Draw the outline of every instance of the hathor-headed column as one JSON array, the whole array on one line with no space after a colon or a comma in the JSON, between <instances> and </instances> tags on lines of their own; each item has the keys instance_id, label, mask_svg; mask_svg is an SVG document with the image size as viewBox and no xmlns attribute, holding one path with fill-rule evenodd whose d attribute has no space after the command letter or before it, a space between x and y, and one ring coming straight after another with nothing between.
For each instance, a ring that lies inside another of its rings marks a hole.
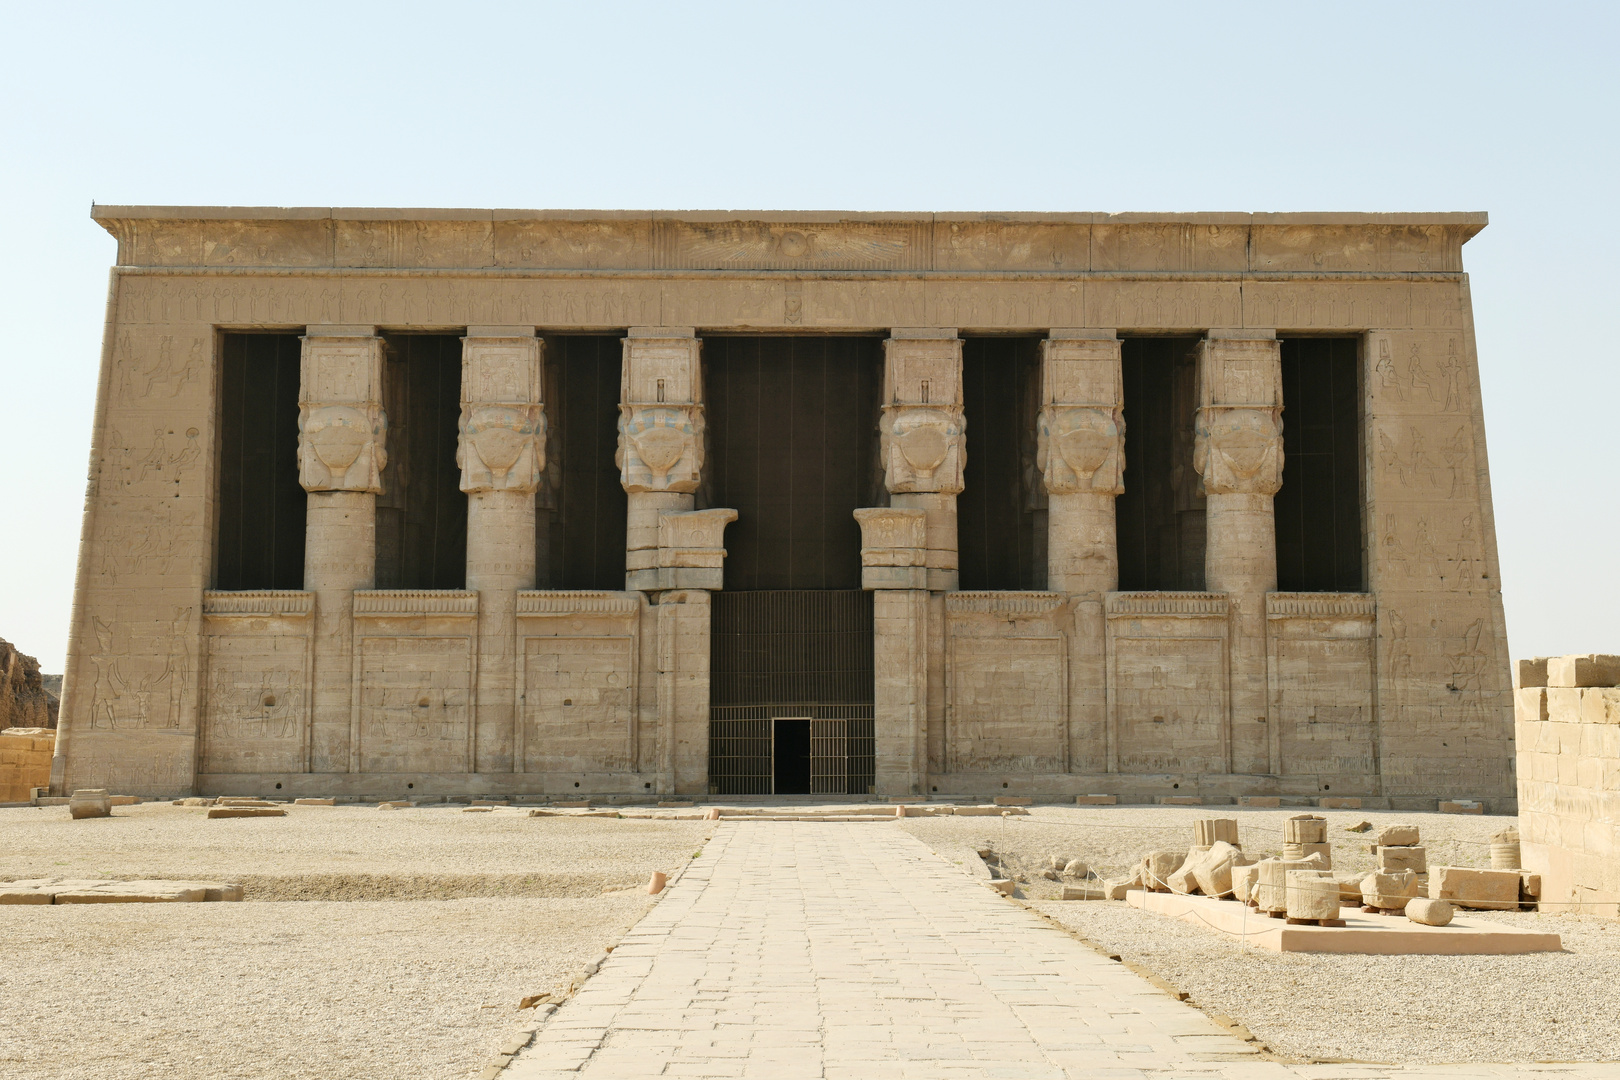
<instances>
[{"instance_id":1,"label":"hathor-headed column","mask_svg":"<svg viewBox=\"0 0 1620 1080\"><path fill-rule=\"evenodd\" d=\"M386 417L381 404L384 345L371 326L310 326L302 340L298 458L301 485L308 492L304 587L316 594L312 771L353 771L356 766L350 737L353 629L352 616L353 590L373 588L375 577L375 499L382 490L381 473L386 464Z\"/></svg>"},{"instance_id":2,"label":"hathor-headed column","mask_svg":"<svg viewBox=\"0 0 1620 1080\"><path fill-rule=\"evenodd\" d=\"M1042 346L1042 394L1038 425L1037 461L1049 496L1047 545L1049 590L1069 595L1075 616L1069 645L1070 759L1077 772L1106 770L1106 713L1105 596L1119 586L1114 498L1123 492L1124 432L1120 342L1113 330L1053 330Z\"/></svg>"},{"instance_id":3,"label":"hathor-headed column","mask_svg":"<svg viewBox=\"0 0 1620 1080\"><path fill-rule=\"evenodd\" d=\"M926 511L926 589L939 593L958 589L957 495L963 490L963 470L966 459L961 385L962 343L955 329L896 329L885 342L885 377L882 410L881 453L891 506Z\"/></svg>"},{"instance_id":4,"label":"hathor-headed column","mask_svg":"<svg viewBox=\"0 0 1620 1080\"><path fill-rule=\"evenodd\" d=\"M1276 557L1273 497L1281 487L1283 462L1280 346L1273 331L1212 331L1199 347L1200 406L1197 419L1194 460L1207 497L1206 589L1227 594L1231 619L1231 717L1229 763L1235 773L1263 772L1267 766L1265 595L1276 588Z\"/></svg>"},{"instance_id":5,"label":"hathor-headed column","mask_svg":"<svg viewBox=\"0 0 1620 1080\"><path fill-rule=\"evenodd\" d=\"M692 511L705 454L700 345L692 328L634 327L624 340L618 448L616 458L628 499L627 554L627 589L657 590L658 517L661 511Z\"/></svg>"},{"instance_id":6,"label":"hathor-headed column","mask_svg":"<svg viewBox=\"0 0 1620 1080\"><path fill-rule=\"evenodd\" d=\"M466 589L479 591L479 644L475 770L482 772L515 771L512 754L516 741L514 618L517 591L532 588L535 580L535 495L545 463L546 427L542 396L542 344L531 327L471 326L463 339L461 401L457 454L461 489L468 494Z\"/></svg>"}]
</instances>

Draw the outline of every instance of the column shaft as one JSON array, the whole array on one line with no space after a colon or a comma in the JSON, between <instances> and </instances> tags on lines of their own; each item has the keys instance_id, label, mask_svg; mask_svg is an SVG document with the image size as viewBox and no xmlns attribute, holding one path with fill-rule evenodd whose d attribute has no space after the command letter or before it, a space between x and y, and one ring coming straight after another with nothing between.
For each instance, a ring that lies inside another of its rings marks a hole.
<instances>
[{"instance_id":1,"label":"column shaft","mask_svg":"<svg viewBox=\"0 0 1620 1080\"><path fill-rule=\"evenodd\" d=\"M1272 331L1212 331L1199 352L1200 403L1195 444L1195 468L1201 473L1207 497L1206 589L1227 594L1229 610L1230 697L1227 736L1228 766L1234 773L1265 773L1269 767L1268 694L1265 595L1277 587L1273 497L1280 487L1282 470L1280 348Z\"/></svg>"},{"instance_id":2,"label":"column shaft","mask_svg":"<svg viewBox=\"0 0 1620 1080\"><path fill-rule=\"evenodd\" d=\"M1123 491L1124 435L1120 342L1113 330L1053 330L1042 348L1042 407L1039 421L1037 459L1048 495L1048 590L1068 596L1072 613L1069 652L1068 720L1070 769L1079 772L1102 772L1108 768L1105 595L1119 587L1114 498Z\"/></svg>"},{"instance_id":3,"label":"column shaft","mask_svg":"<svg viewBox=\"0 0 1620 1080\"><path fill-rule=\"evenodd\" d=\"M375 587L375 504L386 462L386 418L381 407L383 344L372 327L310 327L302 343L298 459L301 483L307 494L304 588L315 593L314 683L311 696L310 770L316 772L358 771L353 659L353 591Z\"/></svg>"},{"instance_id":4,"label":"column shaft","mask_svg":"<svg viewBox=\"0 0 1620 1080\"><path fill-rule=\"evenodd\" d=\"M535 495L545 463L546 425L542 397L542 346L531 327L472 326L463 340L461 412L457 459L462 471L460 486L468 495L466 589L478 591L478 657L473 770L477 772L523 772L521 718L516 700L515 616L517 593L535 584Z\"/></svg>"}]
</instances>

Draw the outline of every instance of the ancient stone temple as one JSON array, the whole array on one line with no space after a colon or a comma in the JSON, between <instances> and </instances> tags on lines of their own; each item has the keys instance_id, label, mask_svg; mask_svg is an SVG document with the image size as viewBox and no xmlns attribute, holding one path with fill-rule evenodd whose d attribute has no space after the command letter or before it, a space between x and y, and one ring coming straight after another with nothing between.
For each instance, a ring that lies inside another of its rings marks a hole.
<instances>
[{"instance_id":1,"label":"ancient stone temple","mask_svg":"<svg viewBox=\"0 0 1620 1080\"><path fill-rule=\"evenodd\" d=\"M1203 796L1362 796L1365 805L1419 808L1456 796L1512 808L1513 716L1464 245L1486 222L1483 214L830 214L96 207L93 217L117 238L54 786L155 794L676 796L770 794Z\"/></svg>"}]
</instances>

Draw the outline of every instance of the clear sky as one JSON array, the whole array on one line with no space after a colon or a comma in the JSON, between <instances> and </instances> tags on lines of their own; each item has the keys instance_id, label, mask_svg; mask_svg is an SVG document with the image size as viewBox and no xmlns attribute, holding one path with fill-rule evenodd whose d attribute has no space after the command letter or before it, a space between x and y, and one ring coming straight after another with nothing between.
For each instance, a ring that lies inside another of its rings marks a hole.
<instances>
[{"instance_id":1,"label":"clear sky","mask_svg":"<svg viewBox=\"0 0 1620 1080\"><path fill-rule=\"evenodd\" d=\"M1472 284L1508 625L1513 656L1620 650L1620 464L1616 204L1620 17L1615 4L882 3L307 4L8 4L0 20L0 635L60 672L65 649L112 239L87 218L92 200L116 204L1057 211L1487 210L1492 224L1463 249Z\"/></svg>"}]
</instances>

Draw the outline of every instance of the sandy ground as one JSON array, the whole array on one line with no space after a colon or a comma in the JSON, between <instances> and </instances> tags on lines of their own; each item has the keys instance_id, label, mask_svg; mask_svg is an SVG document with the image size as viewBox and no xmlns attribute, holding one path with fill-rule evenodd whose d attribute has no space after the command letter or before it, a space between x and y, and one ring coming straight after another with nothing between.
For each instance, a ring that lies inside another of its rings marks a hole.
<instances>
[{"instance_id":1,"label":"sandy ground","mask_svg":"<svg viewBox=\"0 0 1620 1080\"><path fill-rule=\"evenodd\" d=\"M0 1075L10 1080L123 1080L287 1077L293 1080L464 1080L478 1072L529 1013L516 1010L522 996L562 989L639 918L652 901L640 890L652 870L677 871L703 845L712 823L528 817L522 810L470 815L451 808L387 811L358 807L290 807L287 818L207 820L203 810L151 804L115 809L115 818L71 822L64 808L0 809L0 879L46 876L217 878L248 883L246 903L0 907L0 1004Z\"/></svg>"},{"instance_id":2,"label":"sandy ground","mask_svg":"<svg viewBox=\"0 0 1620 1080\"><path fill-rule=\"evenodd\" d=\"M1037 876L1051 854L1084 859L1105 876L1126 870L1140 852L1154 846L1183 850L1192 842L1192 820L1205 816L1236 817L1246 852L1279 854L1283 819L1300 810L1140 807L1101 809L1034 808L1028 817L905 819L904 827L976 876L988 876L972 850L986 845L1030 879L1021 888L1033 906L1104 949L1145 967L1191 995L1192 1004L1241 1022L1274 1051L1294 1059L1414 1063L1620 1060L1615 1017L1620 1015L1620 921L1595 917L1494 912L1481 917L1560 932L1566 951L1554 954L1466 957L1279 954L1238 945L1212 932L1117 902L1052 902L1060 887ZM1489 866L1489 836L1514 822L1511 818L1408 813L1312 810L1328 819L1336 869L1369 869L1365 836L1343 828L1360 821L1419 824L1431 864Z\"/></svg>"}]
</instances>

